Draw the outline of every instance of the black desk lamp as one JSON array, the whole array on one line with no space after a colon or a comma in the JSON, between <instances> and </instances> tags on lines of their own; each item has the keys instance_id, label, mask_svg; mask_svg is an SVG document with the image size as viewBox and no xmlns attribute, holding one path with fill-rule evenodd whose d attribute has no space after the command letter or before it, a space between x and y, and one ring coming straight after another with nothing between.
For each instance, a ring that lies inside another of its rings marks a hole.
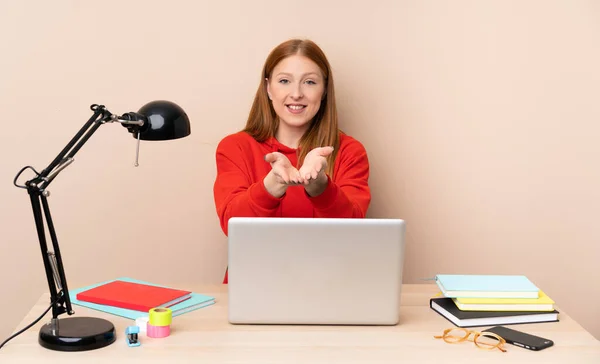
<instances>
[{"instance_id":1,"label":"black desk lamp","mask_svg":"<svg viewBox=\"0 0 600 364\"><path fill-rule=\"evenodd\" d=\"M27 190L30 196L33 213L49 288L51 305L46 312L52 308L52 318L49 323L42 326L39 333L39 344L45 348L61 351L85 351L104 347L114 342L116 338L114 325L108 320L90 317L73 317L57 319L62 314L74 315L71 303L57 238L54 228L47 199L50 194L47 187L62 170L73 162L73 157L99 127L105 123L118 122L128 129L138 141L135 166L138 166L139 140L170 140L188 136L191 132L189 120L184 110L174 103L160 100L148 103L137 112L130 112L120 116L112 114L102 105L91 105L93 115L47 168L38 173L32 166L22 168L15 178L14 184ZM25 169L30 169L37 175L22 186L17 184L17 180ZM46 241L46 232L44 224L44 217L52 244L53 252L48 249Z\"/></svg>"}]
</instances>

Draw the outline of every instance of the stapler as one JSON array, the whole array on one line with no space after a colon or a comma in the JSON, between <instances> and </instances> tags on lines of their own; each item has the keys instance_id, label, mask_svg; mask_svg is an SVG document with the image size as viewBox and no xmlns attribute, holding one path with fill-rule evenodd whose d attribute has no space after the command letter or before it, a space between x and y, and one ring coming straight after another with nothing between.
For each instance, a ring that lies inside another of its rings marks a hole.
<instances>
[{"instance_id":1,"label":"stapler","mask_svg":"<svg viewBox=\"0 0 600 364\"><path fill-rule=\"evenodd\" d=\"M138 339L139 330L139 326L128 326L125 331L127 345L131 347L140 346L140 343Z\"/></svg>"}]
</instances>

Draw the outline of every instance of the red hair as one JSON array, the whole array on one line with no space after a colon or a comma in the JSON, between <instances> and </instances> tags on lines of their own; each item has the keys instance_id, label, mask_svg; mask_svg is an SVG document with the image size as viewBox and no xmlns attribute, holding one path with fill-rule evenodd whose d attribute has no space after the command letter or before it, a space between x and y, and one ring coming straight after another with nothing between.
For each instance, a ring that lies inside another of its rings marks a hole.
<instances>
[{"instance_id":1,"label":"red hair","mask_svg":"<svg viewBox=\"0 0 600 364\"><path fill-rule=\"evenodd\" d=\"M318 111L311 122L308 129L299 141L299 148L298 163L301 165L307 153L316 147L333 146L335 151L327 158L328 165L326 172L332 177L334 163L339 147L339 135L337 110L335 100L334 83L330 65L323 51L313 42L309 40L292 39L280 44L270 52L264 64L261 76L261 81L258 88L244 130L258 141L262 142L275 135L279 122L274 109L268 97L265 79L270 79L273 71L277 64L289 56L298 55L305 56L317 64L323 75L326 85L325 94Z\"/></svg>"}]
</instances>

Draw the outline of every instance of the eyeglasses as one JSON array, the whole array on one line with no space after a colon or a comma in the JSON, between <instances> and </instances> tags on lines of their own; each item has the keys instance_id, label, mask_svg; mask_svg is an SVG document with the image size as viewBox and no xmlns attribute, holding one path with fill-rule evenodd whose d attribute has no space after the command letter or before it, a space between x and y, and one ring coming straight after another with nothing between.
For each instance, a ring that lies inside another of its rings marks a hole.
<instances>
[{"instance_id":1,"label":"eyeglasses","mask_svg":"<svg viewBox=\"0 0 600 364\"><path fill-rule=\"evenodd\" d=\"M488 332L480 332L464 329L466 328L450 328L445 330L441 336L433 336L437 339L442 339L446 342L451 344L460 343L466 341L473 341L478 348L486 350L492 350L497 349L503 352L507 352L503 347L506 343L505 339L494 333ZM472 333L474 335L473 339L470 338Z\"/></svg>"}]
</instances>

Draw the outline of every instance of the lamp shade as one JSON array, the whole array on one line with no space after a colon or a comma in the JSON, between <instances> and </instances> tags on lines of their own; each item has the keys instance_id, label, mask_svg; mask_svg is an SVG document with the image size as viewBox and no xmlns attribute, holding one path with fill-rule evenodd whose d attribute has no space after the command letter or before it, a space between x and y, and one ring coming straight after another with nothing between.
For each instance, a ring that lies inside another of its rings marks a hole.
<instances>
[{"instance_id":1,"label":"lamp shade","mask_svg":"<svg viewBox=\"0 0 600 364\"><path fill-rule=\"evenodd\" d=\"M164 100L158 100L147 103L139 109L138 114L144 116L147 121L139 131L141 140L169 140L182 138L190 135L191 129L189 119L187 115L183 109L175 103ZM137 139L137 134L133 136Z\"/></svg>"}]
</instances>

